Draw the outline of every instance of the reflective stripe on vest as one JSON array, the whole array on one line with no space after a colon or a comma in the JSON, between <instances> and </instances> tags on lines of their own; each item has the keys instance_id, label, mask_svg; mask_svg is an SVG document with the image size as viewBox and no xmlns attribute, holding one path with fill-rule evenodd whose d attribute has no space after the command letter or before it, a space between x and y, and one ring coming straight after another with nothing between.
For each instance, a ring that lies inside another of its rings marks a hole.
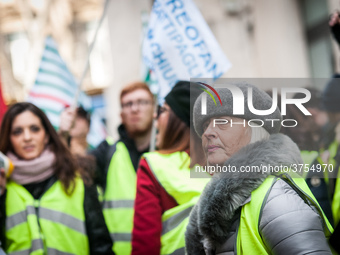
<instances>
[{"instance_id":1,"label":"reflective stripe on vest","mask_svg":"<svg viewBox=\"0 0 340 255\"><path fill-rule=\"evenodd\" d=\"M174 229L184 221L190 213L193 207L194 206L190 206L190 207L178 212L178 213L172 216L166 220L162 222L162 235L164 235Z\"/></svg>"},{"instance_id":2,"label":"reflective stripe on vest","mask_svg":"<svg viewBox=\"0 0 340 255\"><path fill-rule=\"evenodd\" d=\"M86 231L85 227L84 222L74 217L62 212L56 211L46 208L39 208L39 218L47 220L56 222L66 226L71 229L80 233L86 235ZM22 223L26 222L27 216L31 214L35 216L35 208L32 206L27 206L25 211L22 211L10 216L6 219L6 231L8 231L16 226L21 224Z\"/></svg>"},{"instance_id":3,"label":"reflective stripe on vest","mask_svg":"<svg viewBox=\"0 0 340 255\"><path fill-rule=\"evenodd\" d=\"M132 249L131 242L133 223L134 210L133 210L136 193L136 173L130 158L129 152L123 142L116 142L116 150L112 157L108 170L106 189L104 195L103 208L103 212L107 227L114 242L113 250L118 255L130 254Z\"/></svg>"},{"instance_id":4,"label":"reflective stripe on vest","mask_svg":"<svg viewBox=\"0 0 340 255\"><path fill-rule=\"evenodd\" d=\"M190 158L186 152L177 152L170 154L161 154L157 152L153 152L142 155L147 161L154 175L162 187L175 199L179 206L170 209L163 213L162 218L161 254L172 254L179 255L184 254L185 240L185 233L187 225L189 221L189 215L193 207L197 202L201 193L206 185L210 181L210 177L207 173L207 178L191 178L189 165L190 163Z\"/></svg>"},{"instance_id":5,"label":"reflective stripe on vest","mask_svg":"<svg viewBox=\"0 0 340 255\"><path fill-rule=\"evenodd\" d=\"M6 252L9 254L89 254L89 246L85 224L84 201L84 184L80 178L76 178L75 183L75 189L70 197L64 191L61 183L57 181L47 190L39 200L35 200L29 192L22 186L11 181L7 184L6 207Z\"/></svg>"},{"instance_id":6,"label":"reflective stripe on vest","mask_svg":"<svg viewBox=\"0 0 340 255\"><path fill-rule=\"evenodd\" d=\"M62 252L56 249L51 248L47 248L47 253L45 254L52 255L73 255L75 254L71 253ZM22 250L22 251L10 253L7 255L27 255L38 254L35 252L30 252L30 250ZM33 242L37 241L35 240L34 239L32 243L32 247L34 246ZM39 241L41 241L40 239ZM36 249L35 251L37 251ZM41 254L40 252L39 254Z\"/></svg>"},{"instance_id":7,"label":"reflective stripe on vest","mask_svg":"<svg viewBox=\"0 0 340 255\"><path fill-rule=\"evenodd\" d=\"M279 178L277 177L269 176L258 188L251 193L251 200L242 207L239 227L237 231L237 255L260 254L270 254L259 233L259 227L260 219L263 207L271 189L271 188ZM299 191L302 194L297 193L307 199L319 211L319 215L322 215L324 230L326 237L329 237L333 230L331 225L322 211L319 205L303 178L300 177L292 178L284 173L280 178L285 179L294 189Z\"/></svg>"}]
</instances>

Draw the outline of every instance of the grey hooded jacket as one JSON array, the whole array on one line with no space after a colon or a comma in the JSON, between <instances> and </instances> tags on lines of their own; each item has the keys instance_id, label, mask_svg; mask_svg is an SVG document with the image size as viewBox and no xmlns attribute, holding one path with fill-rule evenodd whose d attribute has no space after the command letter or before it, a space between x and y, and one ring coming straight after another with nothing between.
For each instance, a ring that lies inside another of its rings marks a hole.
<instances>
[{"instance_id":1,"label":"grey hooded jacket","mask_svg":"<svg viewBox=\"0 0 340 255\"><path fill-rule=\"evenodd\" d=\"M251 200L251 192L259 187L269 174L253 173L248 173L246 179L243 173L216 173L206 187L199 201L192 210L186 234L186 250L189 255L211 254L228 255L236 254L236 235L241 207ZM272 187L267 198L263 201L262 214L259 220L259 233L270 254L314 254L332 254L329 247L324 233L326 227L316 208L305 202L290 185L280 178ZM225 164L235 166L239 170L241 166L278 165L283 165L302 162L298 148L287 136L280 134L270 135L269 140L265 140L248 145L228 159Z\"/></svg>"}]
</instances>

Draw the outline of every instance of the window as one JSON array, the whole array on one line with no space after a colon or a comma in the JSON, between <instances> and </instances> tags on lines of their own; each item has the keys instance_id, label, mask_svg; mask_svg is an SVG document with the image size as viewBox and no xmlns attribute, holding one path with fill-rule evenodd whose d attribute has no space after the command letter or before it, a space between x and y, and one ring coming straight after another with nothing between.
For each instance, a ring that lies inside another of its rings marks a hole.
<instances>
[{"instance_id":1,"label":"window","mask_svg":"<svg viewBox=\"0 0 340 255\"><path fill-rule=\"evenodd\" d=\"M308 53L310 62L310 66L311 74L313 78L328 78L332 76L334 72L334 59L331 42L330 31L328 24L329 14L330 16L329 10L327 5L327 1L313 0L301 0L301 7L306 34L308 49Z\"/></svg>"}]
</instances>

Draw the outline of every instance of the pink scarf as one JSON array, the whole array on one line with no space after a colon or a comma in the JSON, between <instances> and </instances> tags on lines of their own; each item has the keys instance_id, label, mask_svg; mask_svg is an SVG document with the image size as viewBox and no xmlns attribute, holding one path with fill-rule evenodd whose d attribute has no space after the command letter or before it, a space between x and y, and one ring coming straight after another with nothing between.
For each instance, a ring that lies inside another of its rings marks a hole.
<instances>
[{"instance_id":1,"label":"pink scarf","mask_svg":"<svg viewBox=\"0 0 340 255\"><path fill-rule=\"evenodd\" d=\"M10 178L12 180L17 183L22 185L27 184L34 183L38 183L45 180L54 174L54 169L52 168L53 162L54 164L56 158L54 153L50 149L46 148L41 154L40 156L34 159L30 160L24 160L20 159L15 155L11 152L8 152L7 155L12 162L14 166L14 170Z\"/></svg>"}]
</instances>

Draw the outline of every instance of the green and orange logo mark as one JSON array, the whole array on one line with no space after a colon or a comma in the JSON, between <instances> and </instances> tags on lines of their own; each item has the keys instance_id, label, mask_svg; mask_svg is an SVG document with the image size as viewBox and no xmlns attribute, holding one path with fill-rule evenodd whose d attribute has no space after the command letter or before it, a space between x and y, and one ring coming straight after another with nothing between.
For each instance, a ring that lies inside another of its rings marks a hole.
<instances>
[{"instance_id":1,"label":"green and orange logo mark","mask_svg":"<svg viewBox=\"0 0 340 255\"><path fill-rule=\"evenodd\" d=\"M208 88L212 91L213 91L215 95L216 95L219 100L219 101L222 106L222 102L220 97L216 90L211 86L205 83L199 82L198 83L200 84L207 87ZM211 92L206 89L202 88L199 89L201 89L206 92L206 93L210 95L210 96L213 100L215 104L216 107L217 105L216 101L215 99Z\"/></svg>"}]
</instances>

